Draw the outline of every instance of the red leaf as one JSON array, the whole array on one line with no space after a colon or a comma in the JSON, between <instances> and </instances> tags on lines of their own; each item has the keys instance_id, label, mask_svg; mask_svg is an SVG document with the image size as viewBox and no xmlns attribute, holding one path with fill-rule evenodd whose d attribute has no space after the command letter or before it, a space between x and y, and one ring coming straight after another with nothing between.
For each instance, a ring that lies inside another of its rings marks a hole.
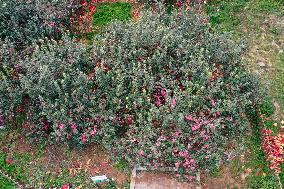
<instances>
[{"instance_id":1,"label":"red leaf","mask_svg":"<svg viewBox=\"0 0 284 189\"><path fill-rule=\"evenodd\" d=\"M80 5L86 5L87 4L86 0L82 0L80 3Z\"/></svg>"},{"instance_id":2,"label":"red leaf","mask_svg":"<svg viewBox=\"0 0 284 189\"><path fill-rule=\"evenodd\" d=\"M70 189L70 188L69 184L63 184L61 188L62 189Z\"/></svg>"}]
</instances>

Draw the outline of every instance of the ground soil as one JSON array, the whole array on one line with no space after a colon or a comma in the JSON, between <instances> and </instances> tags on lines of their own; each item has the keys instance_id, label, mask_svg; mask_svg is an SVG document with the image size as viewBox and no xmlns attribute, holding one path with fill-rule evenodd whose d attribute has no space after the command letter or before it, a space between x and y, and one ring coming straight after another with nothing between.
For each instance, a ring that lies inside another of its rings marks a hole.
<instances>
[{"instance_id":1,"label":"ground soil","mask_svg":"<svg viewBox=\"0 0 284 189\"><path fill-rule=\"evenodd\" d=\"M55 175L59 175L60 172L62 172L62 168L67 169L70 175L75 176L84 170L89 176L85 179L90 179L91 176L105 175L109 178L113 180L119 186L126 185L126 183L129 183L129 174L127 171L119 170L114 166L115 163L110 159L109 155L105 152L103 148L95 144L92 144L82 149L69 149L67 145L49 145L45 146L42 153L39 158L36 157L38 152L38 147L30 143L25 137L21 137L21 134L15 134L14 132L14 136L7 133L7 141L1 141L0 151L8 155L8 157L13 159L14 154L31 154L31 162L28 163L34 167L30 170L26 170L32 175L35 170L40 167L43 172L49 172Z\"/></svg>"}]
</instances>

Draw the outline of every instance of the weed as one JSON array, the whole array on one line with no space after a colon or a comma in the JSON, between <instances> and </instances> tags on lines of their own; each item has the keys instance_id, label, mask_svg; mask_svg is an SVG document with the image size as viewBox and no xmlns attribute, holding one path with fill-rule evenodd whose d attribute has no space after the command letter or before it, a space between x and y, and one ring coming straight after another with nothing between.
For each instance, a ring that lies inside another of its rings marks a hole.
<instances>
[{"instance_id":1,"label":"weed","mask_svg":"<svg viewBox=\"0 0 284 189\"><path fill-rule=\"evenodd\" d=\"M129 168L127 162L126 162L122 160L118 161L117 161L114 166L114 167L118 169L118 170L125 171L129 170Z\"/></svg>"},{"instance_id":2,"label":"weed","mask_svg":"<svg viewBox=\"0 0 284 189\"><path fill-rule=\"evenodd\" d=\"M46 142L43 141L41 142L37 145L37 149L35 154L37 159L38 158L39 158L43 156L45 152L44 149L45 151L46 146Z\"/></svg>"},{"instance_id":3,"label":"weed","mask_svg":"<svg viewBox=\"0 0 284 189\"><path fill-rule=\"evenodd\" d=\"M269 174L271 175L258 175L260 176L252 175L247 178L248 189L279 189L278 181L277 180L274 175Z\"/></svg>"},{"instance_id":4,"label":"weed","mask_svg":"<svg viewBox=\"0 0 284 189\"><path fill-rule=\"evenodd\" d=\"M17 163L20 162L21 162L21 157L17 156L13 157L13 161L12 163L7 163L6 161L7 157L6 154L5 154L1 152L0 155L0 166L1 170L5 171L7 173L12 176L19 181L23 182L24 183L29 183L29 177L25 174L24 169L24 168L21 164L23 163ZM18 164L14 163L14 162L18 162L16 163Z\"/></svg>"},{"instance_id":5,"label":"weed","mask_svg":"<svg viewBox=\"0 0 284 189\"><path fill-rule=\"evenodd\" d=\"M218 177L222 175L222 173L220 167L215 167L217 168L213 169L209 172L210 176L214 177Z\"/></svg>"}]
</instances>

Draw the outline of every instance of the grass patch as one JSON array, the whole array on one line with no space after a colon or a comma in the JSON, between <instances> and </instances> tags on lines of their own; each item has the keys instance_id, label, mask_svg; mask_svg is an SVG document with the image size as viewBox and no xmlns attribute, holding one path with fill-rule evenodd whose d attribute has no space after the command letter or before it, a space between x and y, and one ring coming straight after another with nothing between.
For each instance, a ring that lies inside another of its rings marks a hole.
<instances>
[{"instance_id":1,"label":"grass patch","mask_svg":"<svg viewBox=\"0 0 284 189\"><path fill-rule=\"evenodd\" d=\"M219 31L224 32L232 31L237 34L241 35L239 30L241 26L250 26L246 29L256 30L255 29L259 28L255 25L258 20L265 20L265 13L272 13L280 15L280 14L284 14L284 2L280 2L283 0L213 0L208 3L205 7L205 9L209 17L212 27ZM255 17L261 15L261 18Z\"/></svg>"},{"instance_id":2,"label":"grass patch","mask_svg":"<svg viewBox=\"0 0 284 189\"><path fill-rule=\"evenodd\" d=\"M8 157L7 152L0 151L0 169L21 183L33 185L34 188L53 188L55 187L60 188L64 184L69 184L75 187L82 186L82 188L94 188L94 185L91 180L89 175L83 170L80 172L78 172L74 175L69 174L69 167L64 166L60 167L59 173L51 172L55 170L47 168L46 164L48 161L43 162L40 160L45 154L44 150L46 146L46 142L39 143L36 147L32 152L19 152L13 148L17 145L17 140L19 133L16 131L12 131L7 129L0 132L0 144L3 146L10 146L9 155ZM0 189L11 188L15 189L11 183L3 178L3 180L0 176ZM7 161L9 158L10 162Z\"/></svg>"},{"instance_id":3,"label":"grass patch","mask_svg":"<svg viewBox=\"0 0 284 189\"><path fill-rule=\"evenodd\" d=\"M125 2L117 2L113 3L105 3L98 6L93 16L93 22L94 26L103 26L109 23L114 20L125 21L130 20L131 18L131 10L132 8L130 4Z\"/></svg>"},{"instance_id":4,"label":"grass patch","mask_svg":"<svg viewBox=\"0 0 284 189\"><path fill-rule=\"evenodd\" d=\"M0 183L1 189L15 189L16 187L16 185L12 182L6 178L0 175Z\"/></svg>"},{"instance_id":5,"label":"grass patch","mask_svg":"<svg viewBox=\"0 0 284 189\"><path fill-rule=\"evenodd\" d=\"M284 53L280 54L276 61L276 69L273 75L272 86L272 90L276 92L273 94L272 94L275 99L279 102L280 102L282 108L284 108L284 78L283 80L284 72Z\"/></svg>"},{"instance_id":6,"label":"grass patch","mask_svg":"<svg viewBox=\"0 0 284 189\"><path fill-rule=\"evenodd\" d=\"M210 21L211 24L213 28L217 28L220 31L231 31L236 29L242 22L241 18L238 14L242 11L241 10L245 8L248 2L247 0L217 0L213 1L210 1L205 8L208 15L209 15Z\"/></svg>"},{"instance_id":7,"label":"grass patch","mask_svg":"<svg viewBox=\"0 0 284 189\"><path fill-rule=\"evenodd\" d=\"M269 93L273 99L280 103L282 110L284 107L284 82L283 78L284 74L284 53L278 55L272 51L273 49L270 44L273 40L278 41L283 32L282 28L274 23L268 23L276 26L269 26L267 31L264 23L269 15L277 19L284 14L284 0L212 0L206 6L206 11L209 17L211 25L217 32L230 32L238 39L246 37L249 42L257 41L255 45L270 56L264 56L264 58L269 58L273 64L274 69L272 74L269 72L272 76L268 76L271 84L269 82ZM276 189L280 188L277 178L273 174L268 168L266 158L261 145L261 138L260 134L263 126L276 132L277 128L272 121L265 121L264 125L261 124L256 111L251 116L252 124L253 126L251 135L246 140L245 146L248 150L246 167L251 169L252 173L247 178L247 183L246 188L255 189ZM261 113L268 117L274 113L275 109L270 98L265 98L261 107L260 108ZM284 183L284 175L283 172L279 175L283 185ZM261 37L264 31L266 35L265 40ZM284 171L284 165L282 165L282 171ZM254 64L255 59L251 60ZM253 56L254 58L258 56Z\"/></svg>"},{"instance_id":8,"label":"grass patch","mask_svg":"<svg viewBox=\"0 0 284 189\"><path fill-rule=\"evenodd\" d=\"M25 174L25 169L23 165L23 164L27 164L27 160L30 158L25 154L20 154L14 157L13 158L13 162L10 164L6 163L7 155L1 152L0 155L0 168L7 173L12 176L19 181L25 183L29 183L29 179L28 175ZM23 161L24 160L26 161Z\"/></svg>"},{"instance_id":9,"label":"grass patch","mask_svg":"<svg viewBox=\"0 0 284 189\"><path fill-rule=\"evenodd\" d=\"M284 2L282 0L253 0L252 2L251 0L251 4L250 8L253 12L258 13L270 13L283 14L283 12ZM280 2L282 1L282 3Z\"/></svg>"},{"instance_id":10,"label":"grass patch","mask_svg":"<svg viewBox=\"0 0 284 189\"><path fill-rule=\"evenodd\" d=\"M247 180L248 186L249 189L279 189L279 185L277 184L278 182L275 176L271 175L261 175L259 176L249 176Z\"/></svg>"}]
</instances>

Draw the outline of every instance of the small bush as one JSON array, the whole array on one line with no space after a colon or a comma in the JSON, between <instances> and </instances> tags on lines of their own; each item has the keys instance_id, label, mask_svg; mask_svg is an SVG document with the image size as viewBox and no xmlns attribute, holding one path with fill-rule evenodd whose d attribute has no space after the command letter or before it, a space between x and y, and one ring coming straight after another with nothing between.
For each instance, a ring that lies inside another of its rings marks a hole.
<instances>
[{"instance_id":1,"label":"small bush","mask_svg":"<svg viewBox=\"0 0 284 189\"><path fill-rule=\"evenodd\" d=\"M146 12L139 23L120 24L115 23L110 26L100 43L96 47L96 57L107 67L106 71L101 70L96 72L98 90L103 89L107 92L105 97L106 101L107 114L111 119L104 128L99 131L103 134L103 143L118 157L122 157L133 165L137 163L156 167L165 166L176 166L181 174L193 173L199 168L211 169L219 164L226 147L226 142L235 137L242 136L247 129L246 111L258 104L258 95L257 84L250 75L245 72L240 60L242 45L237 45L226 36L212 33L201 17L184 11L180 17L176 12L171 16L163 12L157 13Z\"/></svg>"}]
</instances>

